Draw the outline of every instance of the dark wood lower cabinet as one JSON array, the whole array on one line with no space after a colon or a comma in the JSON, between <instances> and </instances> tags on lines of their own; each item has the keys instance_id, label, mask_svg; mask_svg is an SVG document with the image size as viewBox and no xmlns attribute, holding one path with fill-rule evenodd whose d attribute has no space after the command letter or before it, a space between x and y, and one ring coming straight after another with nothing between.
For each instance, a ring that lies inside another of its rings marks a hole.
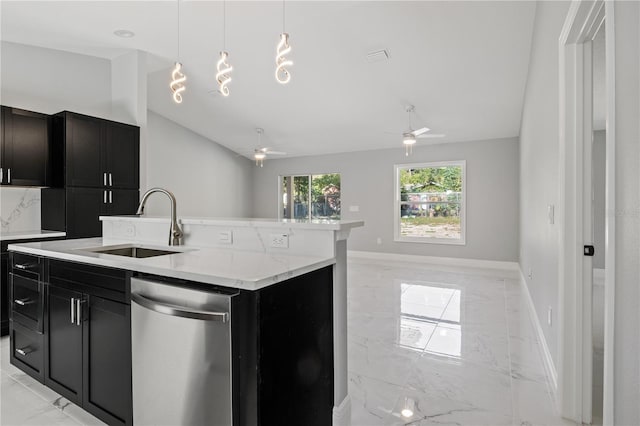
<instances>
[{"instance_id":1,"label":"dark wood lower cabinet","mask_svg":"<svg viewBox=\"0 0 640 426\"><path fill-rule=\"evenodd\" d=\"M22 258L15 252L12 263L35 265L31 271L14 267L13 273L24 299L34 299L37 290L43 292L42 321L33 320L31 310L24 309L20 323L14 306L11 324L11 362L55 391L110 425L133 425L131 321L130 288L133 272L51 259ZM264 426L294 424L309 426L331 426L333 403L333 312L332 267L329 266L257 291L240 290L232 299L231 348L233 426ZM217 291L214 286L156 277L161 280L206 291ZM213 374L207 365L200 366L202 376ZM166 386L161 373L155 379L158 386ZM161 347L153 356L164 357ZM145 372L143 362L135 367ZM177 401L184 395L175 395ZM41 323L43 332L37 331Z\"/></svg>"},{"instance_id":2,"label":"dark wood lower cabinet","mask_svg":"<svg viewBox=\"0 0 640 426\"><path fill-rule=\"evenodd\" d=\"M82 354L83 332L82 327L75 319L76 306L74 301L82 299L82 294L61 288L48 287L47 302L45 343L46 347L45 368L45 384L79 406L81 404L82 386Z\"/></svg>"},{"instance_id":3,"label":"dark wood lower cabinet","mask_svg":"<svg viewBox=\"0 0 640 426\"><path fill-rule=\"evenodd\" d=\"M49 264L49 282L46 293L45 348L45 384L89 412L110 425L132 425L130 307L125 301L129 274L125 271L81 265L51 260Z\"/></svg>"},{"instance_id":4,"label":"dark wood lower cabinet","mask_svg":"<svg viewBox=\"0 0 640 426\"><path fill-rule=\"evenodd\" d=\"M89 295L87 301L87 317L84 322L84 331L85 343L83 347L83 408L111 424L131 424L132 409L131 392L131 352L130 329L130 306L123 303L116 302L96 296Z\"/></svg>"}]
</instances>

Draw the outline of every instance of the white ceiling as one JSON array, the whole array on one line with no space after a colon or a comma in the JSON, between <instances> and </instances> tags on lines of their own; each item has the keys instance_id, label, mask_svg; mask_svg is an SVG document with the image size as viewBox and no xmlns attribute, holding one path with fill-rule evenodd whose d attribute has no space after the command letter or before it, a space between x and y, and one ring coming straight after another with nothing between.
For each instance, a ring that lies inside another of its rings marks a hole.
<instances>
[{"instance_id":1,"label":"white ceiling","mask_svg":"<svg viewBox=\"0 0 640 426\"><path fill-rule=\"evenodd\" d=\"M292 81L283 87L274 80L275 49L282 26L282 2L249 2L233 0L227 1L227 48L234 70L228 99L215 93L215 64L222 45L222 1L182 1L180 5L180 56L188 82L182 105L173 104L168 87L171 64L178 54L177 3L172 1L90 1L60 2L2 1L2 39L10 41L110 58L135 49L149 52L148 107L152 110L242 154L250 155L257 144L256 127L265 128L265 144L294 156L401 147L401 134L408 126L405 105L415 104L417 116L413 127L429 126L434 133L445 133L447 138L419 140L419 144L451 142L518 136L529 60L536 2L520 1L354 1L286 1L286 30L290 35ZM387 62L367 63L366 53L387 48L391 57ZM136 37L126 40L113 35L114 30L123 28L135 31Z\"/></svg>"}]
</instances>

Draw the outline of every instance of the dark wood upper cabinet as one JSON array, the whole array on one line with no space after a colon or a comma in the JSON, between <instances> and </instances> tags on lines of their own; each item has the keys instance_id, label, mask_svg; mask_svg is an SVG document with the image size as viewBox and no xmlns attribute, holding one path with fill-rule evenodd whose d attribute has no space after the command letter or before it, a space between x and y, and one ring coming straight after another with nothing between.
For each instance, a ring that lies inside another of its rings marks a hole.
<instances>
[{"instance_id":1,"label":"dark wood upper cabinet","mask_svg":"<svg viewBox=\"0 0 640 426\"><path fill-rule=\"evenodd\" d=\"M54 117L53 128L54 139L59 151L55 156L64 159L58 163L62 165L57 167L54 173L55 186L105 188L128 189L139 189L139 127L70 112L61 112Z\"/></svg>"},{"instance_id":2,"label":"dark wood upper cabinet","mask_svg":"<svg viewBox=\"0 0 640 426\"><path fill-rule=\"evenodd\" d=\"M46 186L50 184L51 172L50 158L51 128L50 116L43 114L10 107L2 106L2 122L0 134L0 160L1 176L0 184L5 185L32 186Z\"/></svg>"}]
</instances>

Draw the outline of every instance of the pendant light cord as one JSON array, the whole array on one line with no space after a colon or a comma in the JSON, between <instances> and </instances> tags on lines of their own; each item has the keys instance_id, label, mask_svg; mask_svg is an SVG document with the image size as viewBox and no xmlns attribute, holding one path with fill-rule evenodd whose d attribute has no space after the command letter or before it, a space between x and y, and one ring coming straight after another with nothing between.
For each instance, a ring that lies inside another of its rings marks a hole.
<instances>
[{"instance_id":1,"label":"pendant light cord","mask_svg":"<svg viewBox=\"0 0 640 426\"><path fill-rule=\"evenodd\" d=\"M283 26L283 31L281 32L285 33L285 0L283 0L282 12L283 20L282 18Z\"/></svg>"},{"instance_id":2,"label":"pendant light cord","mask_svg":"<svg viewBox=\"0 0 640 426\"><path fill-rule=\"evenodd\" d=\"M180 62L180 15L180 0L177 0L177 18L178 38L178 55L177 53L178 58L178 62Z\"/></svg>"},{"instance_id":3,"label":"pendant light cord","mask_svg":"<svg viewBox=\"0 0 640 426\"><path fill-rule=\"evenodd\" d=\"M223 3L223 50L227 51L226 50L226 0L224 0Z\"/></svg>"}]
</instances>

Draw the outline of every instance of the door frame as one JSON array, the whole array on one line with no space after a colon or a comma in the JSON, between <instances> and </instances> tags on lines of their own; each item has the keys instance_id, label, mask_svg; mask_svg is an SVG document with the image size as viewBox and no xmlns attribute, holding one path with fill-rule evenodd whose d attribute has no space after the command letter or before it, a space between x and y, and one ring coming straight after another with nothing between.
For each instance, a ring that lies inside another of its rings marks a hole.
<instances>
[{"instance_id":1,"label":"door frame","mask_svg":"<svg viewBox=\"0 0 640 426\"><path fill-rule=\"evenodd\" d=\"M605 284L604 392L603 411L603 425L614 424L613 413L614 402L613 385L613 343L615 279L614 271L615 255L615 75L614 3L606 1L574 0L571 4L559 40L559 54L560 136L559 167L560 187L559 200L561 215L559 238L559 321L559 384L557 400L562 416L580 423L591 423L592 407L592 284L591 259L582 255L583 246L591 243L592 220L590 207L591 201L592 94L591 81L591 40L604 20L606 20L606 134L605 257L606 261Z\"/></svg>"}]
</instances>

